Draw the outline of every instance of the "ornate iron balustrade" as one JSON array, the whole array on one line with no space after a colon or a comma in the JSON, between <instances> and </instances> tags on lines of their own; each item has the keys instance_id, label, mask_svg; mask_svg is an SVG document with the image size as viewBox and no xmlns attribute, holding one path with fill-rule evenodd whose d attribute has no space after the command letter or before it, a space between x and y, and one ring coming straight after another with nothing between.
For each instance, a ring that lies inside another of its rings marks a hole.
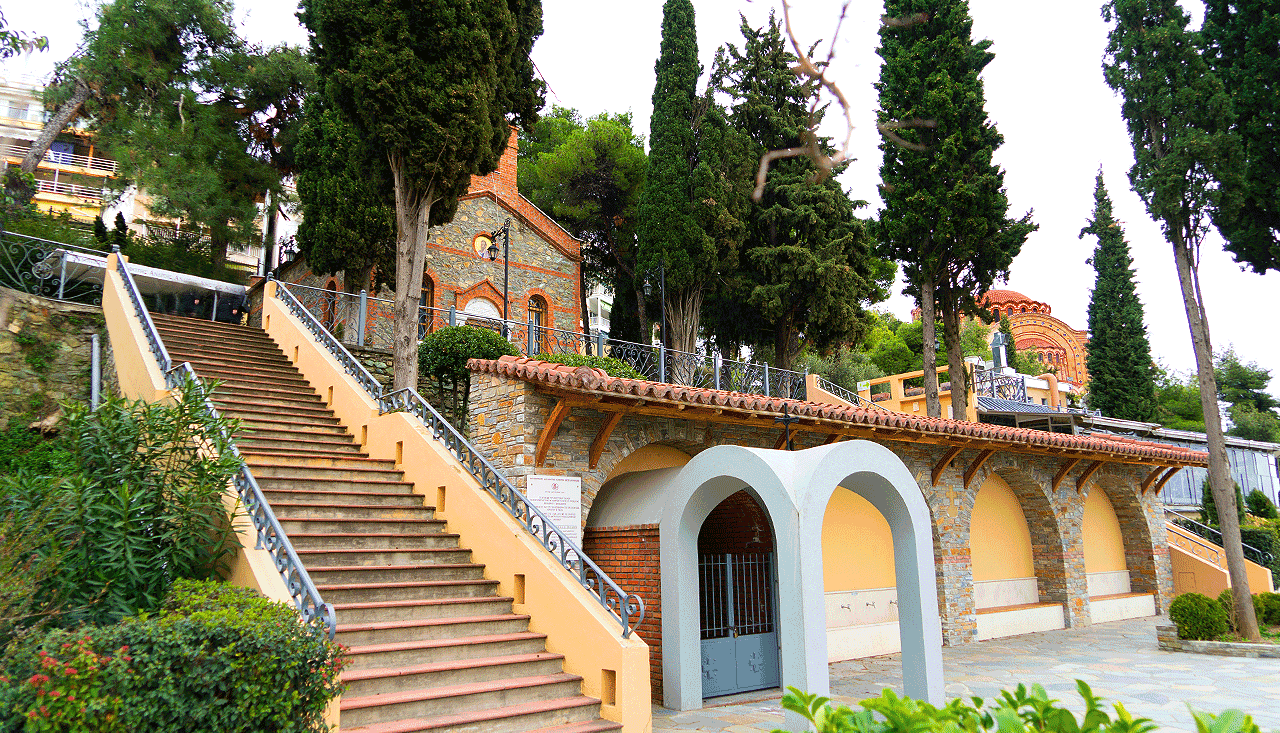
<instances>
[{"instance_id":1,"label":"ornate iron balustrade","mask_svg":"<svg viewBox=\"0 0 1280 733\"><path fill-rule=\"evenodd\" d=\"M306 325L318 342L325 346L378 404L381 414L403 411L415 415L493 497L536 538L549 553L620 622L624 639L644 620L644 603L638 595L626 593L588 558L583 551L530 502L470 443L414 390L408 389L386 393L381 386L359 363L316 319L290 291L290 287L276 287L276 296ZM631 616L638 616L633 624Z\"/></svg>"},{"instance_id":2,"label":"ornate iron balustrade","mask_svg":"<svg viewBox=\"0 0 1280 733\"><path fill-rule=\"evenodd\" d=\"M412 388L390 392L378 398L382 414L403 411L417 416L501 506L530 532L549 553L595 597L598 602L620 621L623 628L622 637L627 638L643 621L646 606L637 594L627 593L603 571L566 535L516 488L447 421Z\"/></svg>"},{"instance_id":3,"label":"ornate iron balustrade","mask_svg":"<svg viewBox=\"0 0 1280 733\"><path fill-rule=\"evenodd\" d=\"M1025 379L1022 374L1004 374L991 370L974 370L975 391L977 395L1026 403L1028 400Z\"/></svg>"},{"instance_id":4,"label":"ornate iron balustrade","mask_svg":"<svg viewBox=\"0 0 1280 733\"><path fill-rule=\"evenodd\" d=\"M239 497L255 526L257 541L256 548L268 551L302 617L308 621L320 617L331 641L336 637L336 616L332 604L325 603L297 555L248 467L244 462L229 435L224 432L223 437L240 463L234 480ZM137 315L142 323L152 352L165 375L166 385L171 389L198 389L207 412L214 417L219 416L208 396L208 392L187 361L175 367L142 300L141 294L123 259L118 257L116 264Z\"/></svg>"},{"instance_id":5,"label":"ornate iron balustrade","mask_svg":"<svg viewBox=\"0 0 1280 733\"><path fill-rule=\"evenodd\" d=\"M1216 544L1220 547L1224 547L1222 535L1219 530L1166 509L1166 519L1172 518L1173 523L1194 534ZM1243 553L1245 558L1257 564L1269 568L1275 559L1272 553L1264 551L1242 542Z\"/></svg>"},{"instance_id":6,"label":"ornate iron balustrade","mask_svg":"<svg viewBox=\"0 0 1280 733\"><path fill-rule=\"evenodd\" d=\"M6 231L0 233L0 285L23 292L48 298L100 305L102 289L101 271L95 270L96 276L76 276L84 271L84 265L73 262L76 255L84 255L96 258L105 258L105 253L81 248L52 241ZM69 277L68 264L73 271Z\"/></svg>"},{"instance_id":7,"label":"ornate iron balustrade","mask_svg":"<svg viewBox=\"0 0 1280 733\"><path fill-rule=\"evenodd\" d=\"M862 397L857 393L846 389L818 375L817 381L820 388L835 395L840 398L855 405L868 407L888 411L884 407Z\"/></svg>"}]
</instances>

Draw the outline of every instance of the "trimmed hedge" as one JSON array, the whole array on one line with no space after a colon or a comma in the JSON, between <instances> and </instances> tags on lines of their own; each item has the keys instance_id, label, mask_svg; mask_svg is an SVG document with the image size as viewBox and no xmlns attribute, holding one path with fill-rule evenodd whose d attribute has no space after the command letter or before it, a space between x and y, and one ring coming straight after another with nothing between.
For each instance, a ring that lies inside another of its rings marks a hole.
<instances>
[{"instance_id":1,"label":"trimmed hedge","mask_svg":"<svg viewBox=\"0 0 1280 733\"><path fill-rule=\"evenodd\" d=\"M1176 597L1169 607L1170 618L1177 626L1179 638L1187 640L1215 640L1228 631L1229 619L1227 612L1219 602L1200 593L1187 593Z\"/></svg>"},{"instance_id":2,"label":"trimmed hedge","mask_svg":"<svg viewBox=\"0 0 1280 733\"><path fill-rule=\"evenodd\" d=\"M630 365L616 358L574 354L540 354L533 358L543 361L577 367L582 366L600 369L614 377L633 379L646 379Z\"/></svg>"},{"instance_id":3,"label":"trimmed hedge","mask_svg":"<svg viewBox=\"0 0 1280 733\"><path fill-rule=\"evenodd\" d=\"M196 731L325 731L324 715L329 701L340 692L340 647L330 642L319 620L303 624L292 607L273 602L251 591L211 582L178 580L159 614L131 616L114 625L53 632L23 638L7 650L0 687L0 731L36 730L65 731L159 731L177 733Z\"/></svg>"}]
</instances>

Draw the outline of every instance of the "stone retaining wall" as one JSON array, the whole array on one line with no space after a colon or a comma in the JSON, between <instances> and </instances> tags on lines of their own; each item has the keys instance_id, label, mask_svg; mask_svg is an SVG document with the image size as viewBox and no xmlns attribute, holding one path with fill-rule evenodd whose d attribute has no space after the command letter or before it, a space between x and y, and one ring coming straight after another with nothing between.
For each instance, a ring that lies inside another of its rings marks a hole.
<instances>
[{"instance_id":1,"label":"stone retaining wall","mask_svg":"<svg viewBox=\"0 0 1280 733\"><path fill-rule=\"evenodd\" d=\"M1178 638L1176 626L1171 621L1156 625L1158 646L1161 650L1223 656L1257 658L1280 658L1280 645L1211 641L1187 640Z\"/></svg>"}]
</instances>

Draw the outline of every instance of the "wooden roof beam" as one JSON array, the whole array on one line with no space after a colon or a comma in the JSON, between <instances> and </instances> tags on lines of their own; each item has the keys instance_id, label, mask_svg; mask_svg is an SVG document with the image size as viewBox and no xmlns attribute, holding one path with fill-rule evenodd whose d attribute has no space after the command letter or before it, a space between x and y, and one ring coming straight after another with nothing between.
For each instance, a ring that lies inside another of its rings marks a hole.
<instances>
[{"instance_id":1,"label":"wooden roof beam","mask_svg":"<svg viewBox=\"0 0 1280 733\"><path fill-rule=\"evenodd\" d=\"M611 412L598 432L590 447L589 456L589 468L596 469L600 457L612 433L625 413L621 412Z\"/></svg>"},{"instance_id":2,"label":"wooden roof beam","mask_svg":"<svg viewBox=\"0 0 1280 733\"><path fill-rule=\"evenodd\" d=\"M1144 479L1140 485L1140 493L1145 495L1145 494L1150 487L1161 474L1167 470L1166 467L1160 466L1162 467L1157 467Z\"/></svg>"},{"instance_id":3,"label":"wooden roof beam","mask_svg":"<svg viewBox=\"0 0 1280 733\"><path fill-rule=\"evenodd\" d=\"M539 437L536 450L535 467L541 467L544 463L546 455L562 421L568 414L570 410L570 402L565 399L560 399L552 409Z\"/></svg>"},{"instance_id":4,"label":"wooden roof beam","mask_svg":"<svg viewBox=\"0 0 1280 733\"><path fill-rule=\"evenodd\" d=\"M1052 489L1055 493L1059 486L1071 470L1075 468L1083 459L1081 458L1074 458L1065 462L1054 477L1052 483Z\"/></svg>"},{"instance_id":5,"label":"wooden roof beam","mask_svg":"<svg viewBox=\"0 0 1280 733\"><path fill-rule=\"evenodd\" d=\"M975 475L990 458L995 453L995 449L986 449L979 453L979 454L966 470L963 477L964 487L967 489Z\"/></svg>"},{"instance_id":6,"label":"wooden roof beam","mask_svg":"<svg viewBox=\"0 0 1280 733\"><path fill-rule=\"evenodd\" d=\"M962 445L949 449L934 467L931 474L932 486L937 486L942 474L951 464L958 455L964 448Z\"/></svg>"},{"instance_id":7,"label":"wooden roof beam","mask_svg":"<svg viewBox=\"0 0 1280 733\"><path fill-rule=\"evenodd\" d=\"M1155 484L1154 489L1155 494L1158 496L1164 485L1176 474L1184 467L1175 466L1170 468L1160 480Z\"/></svg>"},{"instance_id":8,"label":"wooden roof beam","mask_svg":"<svg viewBox=\"0 0 1280 733\"><path fill-rule=\"evenodd\" d=\"M1091 463L1083 472L1077 480L1076 484L1078 493L1082 493L1084 485L1092 476L1104 463L1101 459Z\"/></svg>"}]
</instances>

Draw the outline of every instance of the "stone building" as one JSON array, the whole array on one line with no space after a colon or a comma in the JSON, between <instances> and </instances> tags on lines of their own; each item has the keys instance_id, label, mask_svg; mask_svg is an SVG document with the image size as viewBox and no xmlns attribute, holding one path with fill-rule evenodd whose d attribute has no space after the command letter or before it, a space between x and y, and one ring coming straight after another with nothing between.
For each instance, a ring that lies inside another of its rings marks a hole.
<instances>
[{"instance_id":1,"label":"stone building","mask_svg":"<svg viewBox=\"0 0 1280 733\"><path fill-rule=\"evenodd\" d=\"M508 321L514 321L512 338L528 339L528 333L548 339L552 329L582 333L584 306L582 284L580 243L517 191L517 136L513 130L497 169L487 176L475 176L452 221L431 229L420 301L423 310L424 332L447 324L451 308L459 321L476 318L485 325L501 321L505 299ZM300 256L279 269L278 280L337 293L360 291L363 284L348 284L342 272L331 275L312 272ZM369 311L370 331L390 333L390 303L395 294L385 287L376 296ZM508 221L510 262L503 259L503 229ZM491 245L496 245L497 259L491 257Z\"/></svg>"},{"instance_id":2,"label":"stone building","mask_svg":"<svg viewBox=\"0 0 1280 733\"><path fill-rule=\"evenodd\" d=\"M897 413L875 408L801 401L609 377L602 371L505 356L499 361L470 361L472 428L495 466L522 489L532 475L578 477L584 551L612 577L643 597L648 610L638 633L650 647L653 696L670 708L700 707L702 698L777 685L777 678L807 679L805 670L824 671L827 662L904 650L904 680L922 696L933 697L933 671L912 650L929 648L931 637L950 645L1162 612L1172 597L1173 580L1160 491L1177 472L1207 463L1205 453L1132 439L1073 435ZM781 451L791 436L794 451Z\"/></svg>"}]
</instances>

